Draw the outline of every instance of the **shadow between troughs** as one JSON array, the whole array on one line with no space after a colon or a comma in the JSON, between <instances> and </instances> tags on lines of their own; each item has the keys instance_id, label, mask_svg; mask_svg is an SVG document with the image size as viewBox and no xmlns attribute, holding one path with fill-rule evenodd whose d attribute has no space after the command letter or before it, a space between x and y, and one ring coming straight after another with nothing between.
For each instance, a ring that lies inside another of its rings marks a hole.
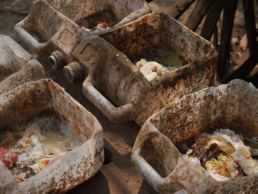
<instances>
[{"instance_id":1,"label":"shadow between troughs","mask_svg":"<svg viewBox=\"0 0 258 194\"><path fill-rule=\"evenodd\" d=\"M99 170L96 175L91 178L68 192L66 193L69 194L105 194L110 194L108 183L107 179L106 178L103 173Z\"/></svg>"}]
</instances>

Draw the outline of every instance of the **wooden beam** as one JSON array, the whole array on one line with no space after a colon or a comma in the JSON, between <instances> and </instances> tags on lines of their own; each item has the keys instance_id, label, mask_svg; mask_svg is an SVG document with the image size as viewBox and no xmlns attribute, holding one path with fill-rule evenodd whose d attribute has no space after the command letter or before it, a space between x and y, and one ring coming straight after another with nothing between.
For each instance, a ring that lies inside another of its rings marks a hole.
<instances>
[{"instance_id":1,"label":"wooden beam","mask_svg":"<svg viewBox=\"0 0 258 194\"><path fill-rule=\"evenodd\" d=\"M227 0L227 1L224 8L223 17L222 28L220 45L219 54L219 56L217 68L217 78L218 80L222 80L225 78L227 71L227 61L229 57L230 53L230 45L232 32L235 15L237 6L238 0Z\"/></svg>"},{"instance_id":2,"label":"wooden beam","mask_svg":"<svg viewBox=\"0 0 258 194\"><path fill-rule=\"evenodd\" d=\"M177 0L172 6L171 11L169 11L169 13L173 18L178 19L188 8L195 0Z\"/></svg>"},{"instance_id":3,"label":"wooden beam","mask_svg":"<svg viewBox=\"0 0 258 194\"><path fill-rule=\"evenodd\" d=\"M218 28L219 27L215 26L214 32L213 36L214 34L214 39L213 44L217 51L218 51Z\"/></svg>"},{"instance_id":4,"label":"wooden beam","mask_svg":"<svg viewBox=\"0 0 258 194\"><path fill-rule=\"evenodd\" d=\"M221 12L225 5L226 1L227 0L215 0L211 7L207 13L207 15L202 29L201 36L206 39L209 40L211 39L212 33L213 33L218 20L220 16Z\"/></svg>"},{"instance_id":5,"label":"wooden beam","mask_svg":"<svg viewBox=\"0 0 258 194\"><path fill-rule=\"evenodd\" d=\"M245 78L252 70L256 65L258 62L258 47L255 47L257 48L253 51L252 52L252 53L249 57L249 52L245 52L245 54L237 61L238 65L237 69L233 70L229 75L229 76L222 81L223 83L227 83L234 79L238 78L241 79Z\"/></svg>"},{"instance_id":6,"label":"wooden beam","mask_svg":"<svg viewBox=\"0 0 258 194\"><path fill-rule=\"evenodd\" d=\"M193 31L195 31L205 15L208 10L214 1L215 0L198 0L196 4L186 23L186 26Z\"/></svg>"},{"instance_id":7,"label":"wooden beam","mask_svg":"<svg viewBox=\"0 0 258 194\"><path fill-rule=\"evenodd\" d=\"M250 54L251 53L255 50L257 44L256 37L256 29L255 22L254 5L254 1L252 0L243 0L243 4L245 20L245 24L248 40L248 45Z\"/></svg>"},{"instance_id":8,"label":"wooden beam","mask_svg":"<svg viewBox=\"0 0 258 194\"><path fill-rule=\"evenodd\" d=\"M250 56L249 52L249 48L247 48L246 52L242 53L241 57L237 60L235 65L234 66L230 66L229 70L228 68L228 74L226 75L230 75L235 71L241 66L245 63L245 62Z\"/></svg>"}]
</instances>

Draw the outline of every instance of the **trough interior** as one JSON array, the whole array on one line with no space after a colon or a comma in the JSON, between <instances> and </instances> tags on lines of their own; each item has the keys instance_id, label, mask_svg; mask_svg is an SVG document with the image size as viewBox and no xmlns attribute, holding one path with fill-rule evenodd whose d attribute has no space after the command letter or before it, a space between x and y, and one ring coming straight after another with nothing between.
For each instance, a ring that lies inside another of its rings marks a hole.
<instances>
[{"instance_id":1,"label":"trough interior","mask_svg":"<svg viewBox=\"0 0 258 194\"><path fill-rule=\"evenodd\" d=\"M143 158L157 171L162 178L166 178L173 170L176 166L178 161L179 155L177 152L177 150L173 150L171 153L170 148L169 142L165 140L164 136L161 135L157 133L151 133L148 137L144 142L140 153ZM176 159L172 160L171 160L170 156L171 157L172 156Z\"/></svg>"},{"instance_id":2,"label":"trough interior","mask_svg":"<svg viewBox=\"0 0 258 194\"><path fill-rule=\"evenodd\" d=\"M19 131L23 132L28 126L29 123L34 122L32 123L37 123L40 128L42 129L46 128L61 133L66 136L68 137L72 137L72 135L69 129L68 123L67 120L56 112L55 110L51 108L47 108L47 109L37 112L33 112L33 114L27 113L28 117L21 121L23 122L17 122L17 123L14 121L15 124L9 125L3 125L5 124L1 125L6 127L1 127L0 132L0 138L2 138L5 132L8 131L12 132Z\"/></svg>"},{"instance_id":3,"label":"trough interior","mask_svg":"<svg viewBox=\"0 0 258 194\"><path fill-rule=\"evenodd\" d=\"M24 22L27 24L24 27L27 32L31 34L34 38L38 40L39 42L44 43L51 39L58 31L62 24L63 17L62 19L55 11L51 10L51 6L43 2L39 1L38 2L34 2L31 7L30 12L28 17L28 21Z\"/></svg>"},{"instance_id":4,"label":"trough interior","mask_svg":"<svg viewBox=\"0 0 258 194\"><path fill-rule=\"evenodd\" d=\"M99 24L105 22L107 23L109 27L113 27L114 26L121 21L115 14L111 8L109 9L103 10L103 11L92 14L84 18L80 19L79 19L76 21L75 21L80 27L83 26L89 29L91 29L98 25Z\"/></svg>"},{"instance_id":5,"label":"trough interior","mask_svg":"<svg viewBox=\"0 0 258 194\"><path fill-rule=\"evenodd\" d=\"M4 94L0 96L0 131L8 129L14 129L35 120L44 124L47 119L52 126L53 124L53 128L62 133L66 136L75 138L81 141L85 141L91 138L94 131L94 123L83 110L79 108L75 101L74 101L59 88L51 81L44 80L40 80L40 81L28 83L21 86L15 89L8 93ZM83 122L82 118L86 119L85 116L89 119L89 122ZM78 133L79 127L85 128ZM42 119L46 117L46 120Z\"/></svg>"},{"instance_id":6,"label":"trough interior","mask_svg":"<svg viewBox=\"0 0 258 194\"><path fill-rule=\"evenodd\" d=\"M88 28L92 28L100 23L105 22L111 27L112 27L118 23L127 16L133 12L142 8L143 7L143 3L129 1L113 0L101 1L103 0L74 0L70 1L62 0L61 1L47 0L48 4L38 1L32 5L29 18L30 18L29 25L25 27L27 31L37 39L42 42L46 42L52 38L58 31L63 22L64 18L57 14L52 8L59 12L79 25ZM65 22L69 23L69 19Z\"/></svg>"},{"instance_id":7,"label":"trough interior","mask_svg":"<svg viewBox=\"0 0 258 194\"><path fill-rule=\"evenodd\" d=\"M201 92L197 95L189 95L184 97L179 101L167 107L153 117L150 121L157 129L175 145L168 149L164 159L161 157L149 158L154 153L162 154L166 148L163 144L164 137L157 139L155 143L152 139L149 143L150 145L143 148L142 155L149 164L163 177L168 176L174 169L175 165L171 165L170 163L176 164L180 156L179 152L183 154L187 153L183 145L186 145L189 149L195 142L195 138L192 134L193 130L200 134L205 132L208 133L212 133L217 129L228 129L232 130L237 134L249 138L258 136L258 126L256 120L251 120L250 112L252 107L249 108L247 104L240 102L248 101L247 96L238 96L235 92L231 92L229 96L226 91L214 91L213 95L206 90L202 90L207 92L202 97ZM164 168L164 166L168 166L170 168ZM239 90L236 86L235 91Z\"/></svg>"},{"instance_id":8,"label":"trough interior","mask_svg":"<svg viewBox=\"0 0 258 194\"><path fill-rule=\"evenodd\" d=\"M137 10L142 8L143 4L142 1L140 4L138 1L118 0L73 0L68 2L65 0L58 1L50 0L46 1L58 11L70 19L75 22L80 26L83 26L87 28L92 28L100 23L105 22L111 27L112 27L118 23L127 16L131 13Z\"/></svg>"},{"instance_id":9,"label":"trough interior","mask_svg":"<svg viewBox=\"0 0 258 194\"><path fill-rule=\"evenodd\" d=\"M185 65L199 59L198 56L202 57L210 52L212 48L209 43L203 40L198 36L194 34L180 24L178 23L169 16L161 13L162 14L150 14L140 19L114 31L100 35L103 38L120 51L128 57L131 61L134 64L144 58L148 61L157 61L160 59L168 57L171 53L175 53L178 57L183 63Z\"/></svg>"}]
</instances>

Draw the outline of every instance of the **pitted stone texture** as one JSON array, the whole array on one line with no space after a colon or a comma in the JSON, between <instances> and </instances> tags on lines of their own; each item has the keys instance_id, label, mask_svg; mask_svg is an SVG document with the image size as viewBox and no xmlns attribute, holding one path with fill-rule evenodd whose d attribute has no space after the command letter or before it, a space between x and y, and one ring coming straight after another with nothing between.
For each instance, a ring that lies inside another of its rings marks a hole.
<instances>
[{"instance_id":1,"label":"pitted stone texture","mask_svg":"<svg viewBox=\"0 0 258 194\"><path fill-rule=\"evenodd\" d=\"M29 53L28 53L19 45L12 39L9 37L4 35L0 35L0 95L9 91L27 82L34 81L45 78L45 72L41 64L37 60L33 59Z\"/></svg>"},{"instance_id":2,"label":"pitted stone texture","mask_svg":"<svg viewBox=\"0 0 258 194\"><path fill-rule=\"evenodd\" d=\"M69 137L78 139L84 142L82 145L63 155L53 160L40 172L26 181L19 183L16 182L13 176L3 163L0 161L0 193L28 193L32 194L39 193L64 193L95 175L104 161L104 151L103 130L96 118L68 94L57 84L50 80L39 80L41 81L27 83L14 89L10 92L0 95L0 130L3 131L9 129L22 128L26 128L29 122L35 122L41 127L47 123L49 127L57 130Z\"/></svg>"},{"instance_id":3,"label":"pitted stone texture","mask_svg":"<svg viewBox=\"0 0 258 194\"><path fill-rule=\"evenodd\" d=\"M72 62L72 54L82 39L91 35L100 33L100 31L96 30L90 33L83 30L79 27L84 26L88 28L92 28L99 24L99 23L106 22L112 27L116 27L127 23L138 18L139 17L151 12L150 8L145 0L68 0L35 0L31 7L29 15L15 26L15 30L23 41L29 44L33 51L40 56L48 56L55 51L59 51L63 54L66 65ZM31 35L34 34L40 41ZM102 32L108 31L108 29L101 31Z\"/></svg>"},{"instance_id":4,"label":"pitted stone texture","mask_svg":"<svg viewBox=\"0 0 258 194\"><path fill-rule=\"evenodd\" d=\"M234 193L241 194L253 194L258 193L257 174L254 175L220 182L212 178L210 174L202 167L182 157L183 152L183 143L190 147L194 142L194 137L191 135L193 130L200 134L204 132L211 133L218 128L229 129L240 135L243 134L244 136L253 137L258 135L258 121L257 117L258 113L258 91L251 83L249 84L241 80L233 80L227 85L221 85L217 87L210 87L185 96L177 102L171 104L148 119L142 128L136 140L132 153L132 162L135 167L158 192L163 193L177 192L181 189L186 189L192 193L205 194L213 193L220 194ZM144 145L153 139L153 132L157 137L153 143L148 148ZM155 174L155 176L147 176L150 174Z\"/></svg>"},{"instance_id":5,"label":"pitted stone texture","mask_svg":"<svg viewBox=\"0 0 258 194\"><path fill-rule=\"evenodd\" d=\"M213 45L182 25L165 13L153 13L142 17L137 20L98 36L92 36L84 39L79 45L74 53L74 60L78 62L81 66L86 79L83 85L83 91L85 96L113 122L122 122L132 120L136 121L141 126L152 115L168 105L182 98L183 96L213 85L218 55ZM149 82L135 66L134 63L144 57L148 61L156 61L171 54L171 51L176 52L187 65L169 72ZM107 100L104 96L108 97L111 101ZM116 108L111 102L118 106Z\"/></svg>"}]
</instances>

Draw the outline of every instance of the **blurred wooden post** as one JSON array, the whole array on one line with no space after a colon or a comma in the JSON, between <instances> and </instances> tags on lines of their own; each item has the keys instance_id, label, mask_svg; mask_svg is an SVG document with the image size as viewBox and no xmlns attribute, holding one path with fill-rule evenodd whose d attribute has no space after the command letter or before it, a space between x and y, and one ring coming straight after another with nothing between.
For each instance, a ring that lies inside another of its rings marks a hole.
<instances>
[{"instance_id":1,"label":"blurred wooden post","mask_svg":"<svg viewBox=\"0 0 258 194\"><path fill-rule=\"evenodd\" d=\"M193 31L195 31L199 25L206 13L207 12L214 1L215 0L198 0L192 12L189 17L189 18L186 23L186 26Z\"/></svg>"},{"instance_id":2,"label":"blurred wooden post","mask_svg":"<svg viewBox=\"0 0 258 194\"><path fill-rule=\"evenodd\" d=\"M252 0L243 0L243 4L245 20L245 26L247 34L248 41L249 53L251 54L255 49L257 44L256 37L256 32L254 8L254 1Z\"/></svg>"},{"instance_id":3,"label":"blurred wooden post","mask_svg":"<svg viewBox=\"0 0 258 194\"><path fill-rule=\"evenodd\" d=\"M214 39L213 44L217 51L218 51L218 28L219 27L215 26L214 32L213 36L214 34Z\"/></svg>"},{"instance_id":4,"label":"blurred wooden post","mask_svg":"<svg viewBox=\"0 0 258 194\"><path fill-rule=\"evenodd\" d=\"M256 32L255 19L254 8L254 4L253 0L243 0L244 13L245 19L245 24L248 40L249 51L250 55L246 53L240 58L238 62L237 62L239 67L232 72L227 78L223 80L223 83L227 83L234 79L239 78L245 78L256 65L258 62L258 47L256 39Z\"/></svg>"},{"instance_id":5,"label":"blurred wooden post","mask_svg":"<svg viewBox=\"0 0 258 194\"><path fill-rule=\"evenodd\" d=\"M211 39L212 34L214 31L218 20L220 16L221 12L225 5L226 1L227 0L215 0L211 7L207 13L207 15L202 29L201 36L206 39L209 40Z\"/></svg>"},{"instance_id":6,"label":"blurred wooden post","mask_svg":"<svg viewBox=\"0 0 258 194\"><path fill-rule=\"evenodd\" d=\"M230 50L231 38L234 21L236 11L238 0L228 0L225 5L224 11L223 14L222 28L220 45L219 54L219 56L217 68L217 79L220 81L224 79L227 73L227 61L230 55ZM243 0L245 1L247 0Z\"/></svg>"},{"instance_id":7,"label":"blurred wooden post","mask_svg":"<svg viewBox=\"0 0 258 194\"><path fill-rule=\"evenodd\" d=\"M172 6L171 11L169 11L169 13L173 18L178 19L188 8L195 0L177 0Z\"/></svg>"}]
</instances>

